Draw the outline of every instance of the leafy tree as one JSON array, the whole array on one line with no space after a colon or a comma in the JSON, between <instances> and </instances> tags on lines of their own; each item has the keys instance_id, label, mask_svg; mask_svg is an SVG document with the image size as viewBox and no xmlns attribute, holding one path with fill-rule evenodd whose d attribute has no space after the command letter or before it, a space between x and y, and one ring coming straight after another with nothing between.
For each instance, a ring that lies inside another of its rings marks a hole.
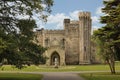
<instances>
[{"instance_id":1,"label":"leafy tree","mask_svg":"<svg viewBox=\"0 0 120 80\"><path fill-rule=\"evenodd\" d=\"M110 37L111 32L109 30L107 31L106 27L107 26L103 27L102 28L97 30L97 31L94 32L94 37L95 35L97 45L99 49L99 53L103 58L106 62L107 60L108 65L109 64L111 72L114 74L115 72L115 61L114 63L115 59L115 53L114 49L115 51L114 45L115 47L114 42L111 36Z\"/></svg>"},{"instance_id":2,"label":"leafy tree","mask_svg":"<svg viewBox=\"0 0 120 80\"><path fill-rule=\"evenodd\" d=\"M42 55L42 54L46 49L41 46L34 43L34 38L35 36L33 30L36 26L35 22L32 17L33 14L37 14L39 15L39 19L46 22L47 21L47 17L51 11L51 6L53 5L53 1L51 0L0 0L0 62L5 63L11 64L16 66L17 67L21 69L22 68L24 64L38 64L45 60L44 59ZM17 18L18 15L28 15L29 17L29 19L25 20Z\"/></svg>"},{"instance_id":3,"label":"leafy tree","mask_svg":"<svg viewBox=\"0 0 120 80\"><path fill-rule=\"evenodd\" d=\"M2 60L0 60L4 65L6 62L7 59L7 63L12 65L16 65L16 67L22 69L20 68L24 67L24 64L29 64L27 65L33 64L37 65L43 62L41 61L44 59L42 55L42 54L46 49L41 46L36 44L35 42L34 44L34 36L35 36L32 29L35 27L35 21L33 20L19 20L18 24L17 25L19 28L20 29L18 33L17 33L13 31L13 33L6 34L4 37L4 38L2 37L4 40L2 40L8 42L5 44L3 42L1 43L5 45L1 45L4 49L0 48L0 49L2 52L0 54L0 59ZM25 29L23 28L26 27ZM14 34L15 33L17 34Z\"/></svg>"},{"instance_id":4,"label":"leafy tree","mask_svg":"<svg viewBox=\"0 0 120 80\"><path fill-rule=\"evenodd\" d=\"M50 14L51 10L51 6L53 5L53 1L51 0L0 0L0 24L4 29L5 30L8 32L15 30L17 29L14 27L17 27L16 24L18 22L18 18L15 16L22 15L28 15L30 19L31 18L32 18L33 13L38 14L40 19L40 20L47 21L46 19L49 12Z\"/></svg>"},{"instance_id":5,"label":"leafy tree","mask_svg":"<svg viewBox=\"0 0 120 80\"><path fill-rule=\"evenodd\" d=\"M99 45L101 54L107 62L109 64L111 71L112 74L115 74L115 59L117 54L117 58L118 57L120 50L120 30L119 32L120 28L120 0L108 0L110 1L105 1L103 2L105 6L102 10L102 12L103 12L107 15L102 16L101 19L101 23L105 24L105 26L101 28L94 32L94 36L98 41L97 45L98 44Z\"/></svg>"}]
</instances>

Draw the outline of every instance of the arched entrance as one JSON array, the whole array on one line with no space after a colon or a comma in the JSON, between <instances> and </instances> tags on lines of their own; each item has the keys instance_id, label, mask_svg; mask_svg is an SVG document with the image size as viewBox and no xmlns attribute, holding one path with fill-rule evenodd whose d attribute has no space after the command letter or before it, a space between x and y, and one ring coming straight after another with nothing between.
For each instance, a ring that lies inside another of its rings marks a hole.
<instances>
[{"instance_id":1,"label":"arched entrance","mask_svg":"<svg viewBox=\"0 0 120 80\"><path fill-rule=\"evenodd\" d=\"M51 56L51 65L55 65L55 60L56 58L59 66L60 64L60 58L59 54L55 51L54 51Z\"/></svg>"}]
</instances>

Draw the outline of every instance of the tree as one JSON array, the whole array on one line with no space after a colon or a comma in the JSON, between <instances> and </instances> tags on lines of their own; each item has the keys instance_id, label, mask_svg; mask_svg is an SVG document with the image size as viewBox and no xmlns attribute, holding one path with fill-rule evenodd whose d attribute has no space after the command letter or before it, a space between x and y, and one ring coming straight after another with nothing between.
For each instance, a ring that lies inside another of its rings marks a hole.
<instances>
[{"instance_id":1,"label":"tree","mask_svg":"<svg viewBox=\"0 0 120 80\"><path fill-rule=\"evenodd\" d=\"M110 1L105 1L103 2L105 6L102 10L102 12L106 14L107 15L102 16L101 19L101 23L105 24L105 26L100 29L98 29L98 30L94 32L94 37L100 42L96 43L100 46L101 49L100 50L101 54L107 62L109 64L111 71L112 74L115 74L115 61L116 55L120 54L119 52L120 50L120 31L119 33L120 27L120 0L108 0Z\"/></svg>"},{"instance_id":2,"label":"tree","mask_svg":"<svg viewBox=\"0 0 120 80\"><path fill-rule=\"evenodd\" d=\"M46 20L48 13L52 12L51 11L51 6L53 5L53 1L51 0L0 0L0 27L1 25L4 29L5 30L8 32L15 30L16 30L16 26L17 28L16 23L18 22L18 18L15 16L22 15L28 15L30 19L31 18L32 18L33 13L38 14L40 19L44 21L48 21Z\"/></svg>"},{"instance_id":3,"label":"tree","mask_svg":"<svg viewBox=\"0 0 120 80\"><path fill-rule=\"evenodd\" d=\"M0 0L0 62L5 63L3 62L7 62L9 64L16 65L16 67L21 69L22 68L24 64L38 64L42 62L40 61L44 61L42 54L46 49L41 46L34 43L34 38L35 36L33 30L36 26L35 22L32 17L33 14L38 14L40 19L41 20L46 22L47 21L47 17L51 11L51 6L53 5L53 1L51 0ZM29 19L25 20L17 18L18 15L28 15L29 17Z\"/></svg>"},{"instance_id":4,"label":"tree","mask_svg":"<svg viewBox=\"0 0 120 80\"><path fill-rule=\"evenodd\" d=\"M11 33L4 35L3 34L0 36L4 36L2 37L4 42L4 43L2 42L3 45L1 45L2 47L1 46L0 51L3 51L0 54L0 59L2 60L0 60L4 65L5 61L3 60L7 60L7 63L12 65L16 65L16 67L20 69L25 66L23 65L26 64L28 65L33 64L37 65L41 63L42 63L43 59L44 59L42 55L42 54L46 49L41 46L36 44L35 42L34 44L34 36L35 36L32 29L36 26L35 23L35 21L33 20L19 20L18 24L17 25L19 28L20 29L18 33L17 34L14 30L13 33ZM6 40L6 42L8 43L4 44ZM25 27L27 28L24 28Z\"/></svg>"},{"instance_id":5,"label":"tree","mask_svg":"<svg viewBox=\"0 0 120 80\"><path fill-rule=\"evenodd\" d=\"M107 26L103 27L102 28L97 30L97 31L94 32L95 40L96 38L96 43L99 49L98 48L99 51L98 52L102 57L105 61L106 62L108 63L112 74L116 73L115 72L115 53L114 49L115 51L114 45L115 47L114 43L114 39L113 41L111 34L110 36L111 32L110 28L109 31L107 27L106 29Z\"/></svg>"}]
</instances>

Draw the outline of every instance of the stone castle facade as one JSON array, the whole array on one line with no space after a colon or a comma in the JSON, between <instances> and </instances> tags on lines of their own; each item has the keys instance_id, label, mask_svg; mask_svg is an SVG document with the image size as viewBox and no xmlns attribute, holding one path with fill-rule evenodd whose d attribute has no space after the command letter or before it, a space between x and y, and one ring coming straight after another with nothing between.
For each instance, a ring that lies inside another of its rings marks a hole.
<instances>
[{"instance_id":1,"label":"stone castle facade","mask_svg":"<svg viewBox=\"0 0 120 80\"><path fill-rule=\"evenodd\" d=\"M39 44L43 46L43 47L47 47L47 49L45 53L44 52L44 56L46 56L48 58L46 62L47 65L54 65L55 57L58 61L59 66L60 65L73 64L91 64L92 58L93 57L91 51L91 24L92 26L91 21L91 16L90 12L79 12L79 16L78 14L79 20L77 21L72 21L69 19L64 19L64 29L62 30L43 30L45 29L37 30L36 32L37 38L39 42L37 43Z\"/></svg>"}]
</instances>

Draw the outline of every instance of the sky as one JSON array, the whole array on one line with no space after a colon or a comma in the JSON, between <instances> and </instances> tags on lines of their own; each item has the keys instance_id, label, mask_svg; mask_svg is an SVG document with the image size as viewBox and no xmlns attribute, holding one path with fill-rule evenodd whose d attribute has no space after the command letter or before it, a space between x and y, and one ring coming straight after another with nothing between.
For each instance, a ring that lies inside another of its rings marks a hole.
<instances>
[{"instance_id":1,"label":"sky","mask_svg":"<svg viewBox=\"0 0 120 80\"><path fill-rule=\"evenodd\" d=\"M92 24L92 29L97 29L103 26L99 23L99 19L101 15L103 15L102 11L101 13L101 9L103 6L103 0L54 0L54 4L52 8L51 7L52 11L51 13L48 17L48 19L47 23L44 23L39 20L36 20L39 30L40 28L51 29L63 29L63 20L66 18L70 18L72 20L78 20L78 12L88 11L91 12Z\"/></svg>"}]
</instances>

